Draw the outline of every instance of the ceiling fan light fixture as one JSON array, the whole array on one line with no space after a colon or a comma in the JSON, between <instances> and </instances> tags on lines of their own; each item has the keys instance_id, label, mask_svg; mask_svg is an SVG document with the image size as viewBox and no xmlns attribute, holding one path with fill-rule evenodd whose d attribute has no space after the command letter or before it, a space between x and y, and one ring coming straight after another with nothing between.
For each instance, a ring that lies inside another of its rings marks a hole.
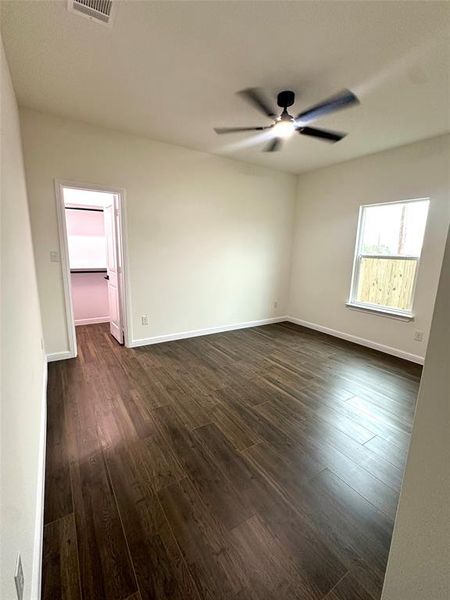
<instances>
[{"instance_id":1,"label":"ceiling fan light fixture","mask_svg":"<svg viewBox=\"0 0 450 600\"><path fill-rule=\"evenodd\" d=\"M274 126L272 130L273 135L282 139L286 139L292 136L296 129L296 124L291 120L279 120Z\"/></svg>"}]
</instances>

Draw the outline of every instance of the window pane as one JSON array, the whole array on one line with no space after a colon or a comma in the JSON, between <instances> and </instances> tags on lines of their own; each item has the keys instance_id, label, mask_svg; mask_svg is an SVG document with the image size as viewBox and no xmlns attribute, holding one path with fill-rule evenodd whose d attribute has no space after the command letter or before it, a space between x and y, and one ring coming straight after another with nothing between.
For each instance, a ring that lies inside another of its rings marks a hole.
<instances>
[{"instance_id":1,"label":"window pane","mask_svg":"<svg viewBox=\"0 0 450 600\"><path fill-rule=\"evenodd\" d=\"M414 202L398 203L364 207L361 237L361 254L414 256L420 257L424 234L429 203L428 200Z\"/></svg>"},{"instance_id":2,"label":"window pane","mask_svg":"<svg viewBox=\"0 0 450 600\"><path fill-rule=\"evenodd\" d=\"M360 303L371 304L402 310L410 310L412 303L412 297L417 261L409 259L370 258L364 257L360 259L360 266L356 301Z\"/></svg>"}]
</instances>

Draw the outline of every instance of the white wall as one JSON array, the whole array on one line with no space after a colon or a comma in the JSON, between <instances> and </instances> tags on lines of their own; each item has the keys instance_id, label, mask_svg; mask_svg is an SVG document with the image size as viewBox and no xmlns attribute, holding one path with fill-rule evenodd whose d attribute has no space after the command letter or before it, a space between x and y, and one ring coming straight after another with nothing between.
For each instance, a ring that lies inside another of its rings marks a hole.
<instances>
[{"instance_id":1,"label":"white wall","mask_svg":"<svg viewBox=\"0 0 450 600\"><path fill-rule=\"evenodd\" d=\"M103 211L81 210L73 210L66 208L64 213L66 221L70 269L102 268L106 268L106 240Z\"/></svg>"},{"instance_id":2,"label":"white wall","mask_svg":"<svg viewBox=\"0 0 450 600\"><path fill-rule=\"evenodd\" d=\"M409 452L394 530L382 600L448 600L450 587L449 557L450 521L449 499L450 495L450 438L449 434L450 416L449 396L450 384L450 239L449 235L439 286L424 369L421 382Z\"/></svg>"},{"instance_id":3,"label":"white wall","mask_svg":"<svg viewBox=\"0 0 450 600\"><path fill-rule=\"evenodd\" d=\"M24 109L21 116L32 225L46 345L50 354L68 350L60 264L49 261L49 252L58 248L53 179L57 178L126 189L131 300L131 337L137 340L199 329L223 326L288 314L298 320L356 338L420 361L425 353L449 216L447 167L449 158L450 135L442 136L343 163L296 177L222 158ZM359 206L363 204L430 196L431 203L414 305L415 321L407 322L346 308L349 293ZM413 341L415 330L425 331L423 342ZM149 315L149 327L141 326L140 316ZM293 214L295 192L297 196L295 220ZM293 226L294 244L291 258Z\"/></svg>"},{"instance_id":4,"label":"white wall","mask_svg":"<svg viewBox=\"0 0 450 600\"><path fill-rule=\"evenodd\" d=\"M108 285L105 279L107 258L106 257L106 241L103 211L83 210L76 209L72 210L66 207L65 213L70 269L105 269L105 272L77 273L71 273L71 294L75 325L109 321L109 311Z\"/></svg>"},{"instance_id":5,"label":"white wall","mask_svg":"<svg viewBox=\"0 0 450 600\"><path fill-rule=\"evenodd\" d=\"M137 339L263 319L286 314L292 232L296 187L295 176L239 162L23 109L21 118L32 226L46 346L50 354L68 349L60 265L49 261L49 251L58 248L56 215L53 182L54 178L126 189L130 286L131 290L132 338ZM140 316L149 315L149 326L142 326Z\"/></svg>"},{"instance_id":6,"label":"white wall","mask_svg":"<svg viewBox=\"0 0 450 600\"><path fill-rule=\"evenodd\" d=\"M44 388L46 369L45 357L41 347L42 335L24 172L17 107L3 48L0 40L1 62L1 297L1 444L0 520L1 524L0 545L0 597L5 600L17 598L13 579L17 554L21 553L25 579L25 598L37 599L36 584L40 569L39 535L41 522L44 425Z\"/></svg>"},{"instance_id":7,"label":"white wall","mask_svg":"<svg viewBox=\"0 0 450 600\"><path fill-rule=\"evenodd\" d=\"M399 350L403 353L423 358L425 352L449 220L449 184L448 179L450 136L446 135L379 153L304 174L299 177L289 304L288 314L301 320ZM406 322L350 309L345 304L349 297L359 205L430 196L431 201L421 263L418 277L414 309L415 321ZM423 342L413 341L414 330L423 330L425 334Z\"/></svg>"},{"instance_id":8,"label":"white wall","mask_svg":"<svg viewBox=\"0 0 450 600\"><path fill-rule=\"evenodd\" d=\"M105 279L105 273L98 273L94 272L90 273L71 273L71 291L73 310L75 325L109 322L110 318L108 291L107 281Z\"/></svg>"}]
</instances>

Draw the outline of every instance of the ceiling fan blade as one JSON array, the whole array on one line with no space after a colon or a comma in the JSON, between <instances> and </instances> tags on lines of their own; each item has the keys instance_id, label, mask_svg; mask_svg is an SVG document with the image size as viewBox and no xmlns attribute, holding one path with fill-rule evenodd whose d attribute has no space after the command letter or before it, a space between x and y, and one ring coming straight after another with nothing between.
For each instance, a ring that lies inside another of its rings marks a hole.
<instances>
[{"instance_id":1,"label":"ceiling fan blade","mask_svg":"<svg viewBox=\"0 0 450 600\"><path fill-rule=\"evenodd\" d=\"M250 131L261 131L270 128L270 127L261 126L259 127L230 127L214 128L214 131L218 134L222 134L239 132Z\"/></svg>"},{"instance_id":2,"label":"ceiling fan blade","mask_svg":"<svg viewBox=\"0 0 450 600\"><path fill-rule=\"evenodd\" d=\"M242 90L237 93L266 116L271 117L276 117L275 112L273 108L264 96L263 92L258 88L250 88Z\"/></svg>"},{"instance_id":3,"label":"ceiling fan blade","mask_svg":"<svg viewBox=\"0 0 450 600\"><path fill-rule=\"evenodd\" d=\"M263 152L272 152L280 150L282 139L278 137L276 137L271 141L270 141L268 145L264 148Z\"/></svg>"},{"instance_id":4,"label":"ceiling fan blade","mask_svg":"<svg viewBox=\"0 0 450 600\"><path fill-rule=\"evenodd\" d=\"M345 89L324 101L311 107L305 111L301 112L296 118L296 121L300 121L302 123L307 123L341 109L348 107L355 104L359 104L358 98L349 90Z\"/></svg>"},{"instance_id":5,"label":"ceiling fan blade","mask_svg":"<svg viewBox=\"0 0 450 600\"><path fill-rule=\"evenodd\" d=\"M301 134L322 139L329 142L334 143L339 141L344 138L348 134L328 130L309 127L301 127L296 130Z\"/></svg>"}]
</instances>

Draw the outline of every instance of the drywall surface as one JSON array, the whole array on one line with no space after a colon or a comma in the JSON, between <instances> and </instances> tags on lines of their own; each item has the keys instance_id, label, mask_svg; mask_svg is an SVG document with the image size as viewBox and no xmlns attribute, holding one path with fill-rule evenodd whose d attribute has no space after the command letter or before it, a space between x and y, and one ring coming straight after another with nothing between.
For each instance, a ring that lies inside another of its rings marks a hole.
<instances>
[{"instance_id":1,"label":"drywall surface","mask_svg":"<svg viewBox=\"0 0 450 600\"><path fill-rule=\"evenodd\" d=\"M137 339L280 316L286 312L296 184L295 176L109 130L24 109L21 118L32 226L46 347L49 353L68 350L65 318L61 264L49 261L49 252L58 248L57 222L54 193L54 178L125 189L132 338ZM141 325L141 315L149 315L149 326Z\"/></svg>"},{"instance_id":2,"label":"drywall surface","mask_svg":"<svg viewBox=\"0 0 450 600\"><path fill-rule=\"evenodd\" d=\"M72 300L75 324L85 324L97 322L109 321L109 306L107 281L104 279L105 273L97 273L71 273L71 280Z\"/></svg>"},{"instance_id":3,"label":"drywall surface","mask_svg":"<svg viewBox=\"0 0 450 600\"><path fill-rule=\"evenodd\" d=\"M66 208L65 213L67 231L70 269L93 269L106 268L106 241L104 223L104 216L102 211L80 210ZM107 321L109 316L108 286L104 277L106 273L71 273L71 282L72 301L75 324L83 324Z\"/></svg>"},{"instance_id":4,"label":"drywall surface","mask_svg":"<svg viewBox=\"0 0 450 600\"><path fill-rule=\"evenodd\" d=\"M399 350L406 354L423 357L425 353L450 215L449 188L449 161L450 135L445 135L318 170L299 177L288 314L298 319ZM431 200L417 284L414 307L415 321L406 322L345 307L349 297L359 210L360 205L401 200L428 196ZM414 330L424 331L423 343L414 341Z\"/></svg>"},{"instance_id":5,"label":"drywall surface","mask_svg":"<svg viewBox=\"0 0 450 600\"><path fill-rule=\"evenodd\" d=\"M70 267L79 269L86 268L106 268L106 241L104 223L104 216L102 211L87 211L68 209L66 208L65 212L67 231Z\"/></svg>"},{"instance_id":6,"label":"drywall surface","mask_svg":"<svg viewBox=\"0 0 450 600\"><path fill-rule=\"evenodd\" d=\"M24 599L37 598L36 577L40 571L40 555L41 493L43 481L43 462L40 454L43 444L44 389L46 368L45 357L42 346L42 333L30 227L17 106L2 45L0 40L1 64L1 275L1 430L0 533L0 597L5 600L13 600L16 596L14 578L17 556L21 554L25 580Z\"/></svg>"},{"instance_id":7,"label":"drywall surface","mask_svg":"<svg viewBox=\"0 0 450 600\"><path fill-rule=\"evenodd\" d=\"M450 418L449 392L450 384L450 240L449 236L439 284L425 364L421 382L406 469L395 523L382 600L448 600L450 587L450 551L449 547L450 531L450 510L449 506L450 490L450 438L449 434Z\"/></svg>"}]
</instances>

